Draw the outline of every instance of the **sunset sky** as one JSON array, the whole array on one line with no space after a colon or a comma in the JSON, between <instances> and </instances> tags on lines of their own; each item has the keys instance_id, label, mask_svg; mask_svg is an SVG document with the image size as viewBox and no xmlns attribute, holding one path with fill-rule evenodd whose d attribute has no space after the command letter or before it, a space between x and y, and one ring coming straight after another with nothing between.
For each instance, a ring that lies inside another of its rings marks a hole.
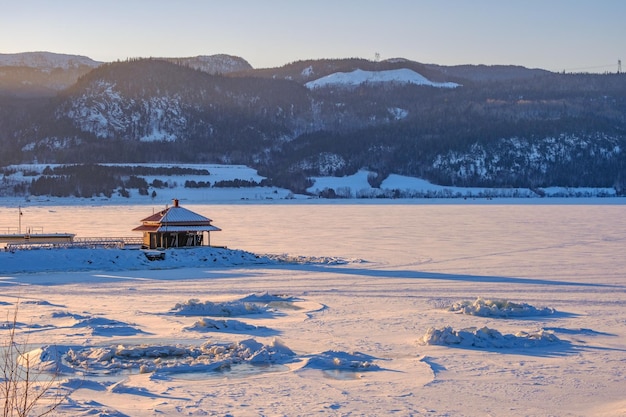
<instances>
[{"instance_id":1,"label":"sunset sky","mask_svg":"<svg viewBox=\"0 0 626 417\"><path fill-rule=\"evenodd\" d=\"M378 55L383 59L401 57L421 62L446 65L469 64L513 64L559 71L615 72L618 59L626 59L626 0L322 0L310 1L288 0L240 0L236 1L190 0L177 1L167 0L0 0L0 53L39 51L84 55L99 61L111 61L133 57L180 57L223 53L243 57L255 68L274 67L305 59L355 57L373 59Z\"/></svg>"}]
</instances>

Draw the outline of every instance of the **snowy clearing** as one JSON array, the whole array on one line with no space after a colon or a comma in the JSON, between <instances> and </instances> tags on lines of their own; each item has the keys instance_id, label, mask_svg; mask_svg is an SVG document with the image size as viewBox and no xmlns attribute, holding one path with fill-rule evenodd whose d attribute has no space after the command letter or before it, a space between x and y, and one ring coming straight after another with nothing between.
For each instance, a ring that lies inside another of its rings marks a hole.
<instances>
[{"instance_id":1,"label":"snowy clearing","mask_svg":"<svg viewBox=\"0 0 626 417\"><path fill-rule=\"evenodd\" d=\"M87 198L13 195L13 187L18 184L30 182L39 178L47 167L55 168L59 164L23 164L8 166L0 176L5 188L0 188L0 199L6 206L55 205L112 205L146 204L162 206L170 204L173 199L179 199L182 204L249 202L255 203L288 202L310 202L318 199L323 191L333 189L339 198L374 201L383 198L387 200L400 198L414 200L421 203L434 199L440 200L491 199L515 199L533 204L549 201L559 203L563 198L579 203L591 198L601 197L605 200L617 197L616 190L610 187L589 188L549 187L539 190L531 190L527 188L495 188L444 186L431 183L421 178L392 174L383 180L379 188L372 187L368 181L368 176L376 174L363 168L352 175L340 177L328 176L312 177L313 185L306 190L310 195L295 194L284 188L256 186L252 187L230 188L214 187L215 182L239 180L260 183L264 178L254 169L241 165L193 164L105 164L120 166L153 168L207 170L210 175L137 175L151 184L156 180L161 181L162 186L157 188L150 186L148 195L141 195L137 189L127 189L128 197L117 191L109 197L103 195ZM211 183L211 187L194 188L184 187L187 181ZM5 225L0 223L0 230Z\"/></svg>"}]
</instances>

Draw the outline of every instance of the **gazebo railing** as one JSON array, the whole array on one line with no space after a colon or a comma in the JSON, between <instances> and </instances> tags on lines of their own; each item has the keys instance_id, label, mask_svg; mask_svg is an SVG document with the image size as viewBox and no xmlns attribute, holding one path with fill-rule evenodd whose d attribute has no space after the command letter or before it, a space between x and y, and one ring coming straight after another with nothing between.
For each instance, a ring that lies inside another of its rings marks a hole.
<instances>
[{"instance_id":1,"label":"gazebo railing","mask_svg":"<svg viewBox=\"0 0 626 417\"><path fill-rule=\"evenodd\" d=\"M122 247L126 245L143 245L143 237L80 237L78 238L74 238L72 243L80 246L81 245L87 246L92 245L100 246L113 245L121 245Z\"/></svg>"},{"instance_id":2,"label":"gazebo railing","mask_svg":"<svg viewBox=\"0 0 626 417\"><path fill-rule=\"evenodd\" d=\"M13 243L7 244L5 249L6 251L23 250L42 248L124 248L128 246L141 246L144 240L140 237L84 237L82 238L75 238L70 242L43 242Z\"/></svg>"}]
</instances>

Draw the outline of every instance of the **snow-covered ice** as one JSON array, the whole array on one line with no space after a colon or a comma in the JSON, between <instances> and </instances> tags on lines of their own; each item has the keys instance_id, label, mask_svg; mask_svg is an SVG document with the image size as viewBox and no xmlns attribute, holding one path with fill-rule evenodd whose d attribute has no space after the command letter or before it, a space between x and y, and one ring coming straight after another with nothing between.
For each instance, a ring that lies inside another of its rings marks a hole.
<instances>
[{"instance_id":1,"label":"snow-covered ice","mask_svg":"<svg viewBox=\"0 0 626 417\"><path fill-rule=\"evenodd\" d=\"M28 349L25 358L44 382L57 372L50 394L68 395L55 414L65 416L274 416L344 415L453 416L624 416L626 411L623 388L626 377L626 260L623 255L626 226L625 206L598 201L588 205L468 204L284 204L196 206L193 211L210 216L224 230L215 236L215 243L237 249L211 248L168 250L164 261L150 261L136 249L46 249L0 253L0 338L9 333L13 311L18 308L16 336ZM24 218L51 219L57 227L85 235L93 225L124 236L150 207L46 207L24 209Z\"/></svg>"}]
</instances>

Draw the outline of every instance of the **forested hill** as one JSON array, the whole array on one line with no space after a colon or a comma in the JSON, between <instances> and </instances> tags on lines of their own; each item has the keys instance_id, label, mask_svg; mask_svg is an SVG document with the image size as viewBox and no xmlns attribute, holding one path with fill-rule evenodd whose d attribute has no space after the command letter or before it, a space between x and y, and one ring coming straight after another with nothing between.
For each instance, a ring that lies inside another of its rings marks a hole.
<instances>
[{"instance_id":1,"label":"forested hill","mask_svg":"<svg viewBox=\"0 0 626 417\"><path fill-rule=\"evenodd\" d=\"M442 185L517 187L576 186L614 187L621 192L626 175L626 74L560 74L511 66L472 66L444 67L397 59L379 62L356 59L299 61L279 68L253 69L243 61L228 74L210 73L188 62L141 59L100 65L81 76L75 83L51 97L19 97L0 93L0 165L36 161L41 163L154 162L238 163L255 167L275 184L302 192L311 176L351 174L362 168L378 173L371 178L374 185L392 173L421 177Z\"/></svg>"}]
</instances>

